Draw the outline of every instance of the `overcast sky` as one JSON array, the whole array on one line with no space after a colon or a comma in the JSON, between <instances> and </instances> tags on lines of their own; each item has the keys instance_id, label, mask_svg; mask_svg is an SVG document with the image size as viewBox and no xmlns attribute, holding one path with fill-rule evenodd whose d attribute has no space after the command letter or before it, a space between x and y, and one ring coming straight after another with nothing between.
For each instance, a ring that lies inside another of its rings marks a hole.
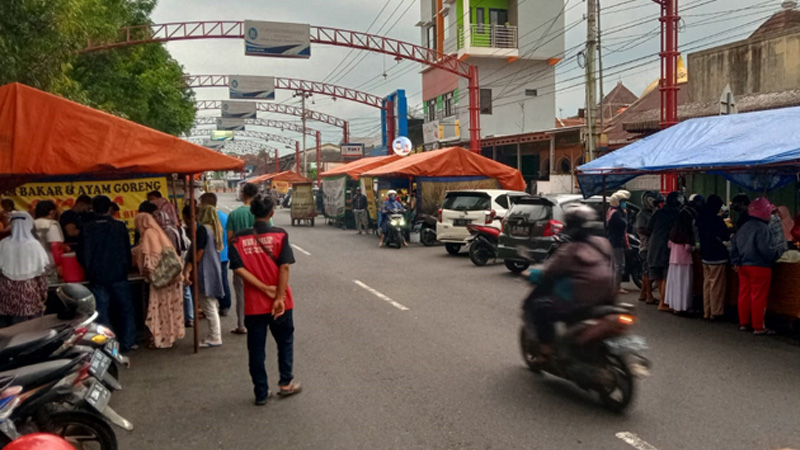
<instances>
[{"instance_id":1,"label":"overcast sky","mask_svg":"<svg viewBox=\"0 0 800 450\"><path fill-rule=\"evenodd\" d=\"M330 82L382 96L403 87L409 95L409 109L418 108L421 102L421 78L417 64L404 61L397 64L391 57L326 45L312 45L312 56L308 60L244 57L242 40L201 40L169 43L168 48L189 74L244 74L280 76ZM383 9L371 32L419 44L420 31L415 25L419 19L419 0L368 0L160 0L152 18L157 23L208 20L261 20L295 22L365 31ZM605 85L607 93L620 80L638 96L659 74L658 5L651 0L600 0L603 8ZM682 20L681 50L686 53L744 39L761 23L780 9L781 0L680 0ZM577 54L586 38L585 0L565 0L566 49L563 62L558 66L557 106L554 114L564 117L573 116L584 103L582 76ZM351 120L352 136L376 135L380 119L379 110L345 101L334 102L316 95L310 108ZM226 88L197 89L197 99L219 100L228 98ZM312 121L309 125L323 130L323 141L339 142L342 131ZM278 90L276 101L293 104L300 102L290 92ZM296 121L293 116L270 116L277 120ZM331 79L331 71L342 61L346 61ZM219 115L218 111L208 111L200 115ZM559 1L555 0L517 0L530 2ZM298 138L297 134L286 132L287 136ZM526 33L522 23L520 34Z\"/></svg>"}]
</instances>

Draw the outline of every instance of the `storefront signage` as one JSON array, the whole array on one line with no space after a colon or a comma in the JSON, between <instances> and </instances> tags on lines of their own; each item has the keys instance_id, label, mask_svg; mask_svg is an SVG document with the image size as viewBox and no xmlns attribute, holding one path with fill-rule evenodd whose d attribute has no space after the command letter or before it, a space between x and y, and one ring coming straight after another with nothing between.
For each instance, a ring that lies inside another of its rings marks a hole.
<instances>
[{"instance_id":1,"label":"storefront signage","mask_svg":"<svg viewBox=\"0 0 800 450\"><path fill-rule=\"evenodd\" d=\"M115 180L103 180L81 181L28 183L5 192L2 196L12 199L15 203L17 209L27 211L32 214L38 201L50 200L55 202L60 213L69 209L73 206L77 197L83 195L93 197L99 195L106 195L119 206L120 210L116 218L125 222L133 240L134 228L134 219L137 213L139 205L147 199L147 193L153 191L160 191L164 198L168 197L166 178L162 177Z\"/></svg>"},{"instance_id":2,"label":"storefront signage","mask_svg":"<svg viewBox=\"0 0 800 450\"><path fill-rule=\"evenodd\" d=\"M275 84L274 77L268 76L255 76L229 75L229 97L232 99L250 99L275 100Z\"/></svg>"},{"instance_id":3,"label":"storefront signage","mask_svg":"<svg viewBox=\"0 0 800 450\"><path fill-rule=\"evenodd\" d=\"M364 144L341 144L341 156L344 158L359 158L363 157L364 153Z\"/></svg>"},{"instance_id":4,"label":"storefront signage","mask_svg":"<svg viewBox=\"0 0 800 450\"><path fill-rule=\"evenodd\" d=\"M251 21L244 21L245 41L245 55L252 56L266 56L300 58L310 58L310 25L293 23L277 22Z\"/></svg>"},{"instance_id":5,"label":"storefront signage","mask_svg":"<svg viewBox=\"0 0 800 450\"><path fill-rule=\"evenodd\" d=\"M438 121L431 121L423 124L423 140L425 144L435 143L439 141L439 125Z\"/></svg>"},{"instance_id":6,"label":"storefront signage","mask_svg":"<svg viewBox=\"0 0 800 450\"><path fill-rule=\"evenodd\" d=\"M413 148L411 141L407 137L401 136L393 141L392 145L392 149L395 154L403 157L407 156L412 152Z\"/></svg>"},{"instance_id":7,"label":"storefront signage","mask_svg":"<svg viewBox=\"0 0 800 450\"><path fill-rule=\"evenodd\" d=\"M241 101L221 101L222 118L237 118L241 119L250 118L257 118L257 104L253 102Z\"/></svg>"},{"instance_id":8,"label":"storefront signage","mask_svg":"<svg viewBox=\"0 0 800 450\"><path fill-rule=\"evenodd\" d=\"M230 131L245 131L245 119L227 118L217 118L216 121L217 130Z\"/></svg>"}]
</instances>

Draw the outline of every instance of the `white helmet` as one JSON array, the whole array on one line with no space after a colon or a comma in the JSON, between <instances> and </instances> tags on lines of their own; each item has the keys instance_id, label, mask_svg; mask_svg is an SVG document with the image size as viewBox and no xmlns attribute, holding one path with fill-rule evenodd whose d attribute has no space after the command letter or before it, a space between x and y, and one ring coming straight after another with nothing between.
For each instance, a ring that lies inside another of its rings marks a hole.
<instances>
[{"instance_id":1,"label":"white helmet","mask_svg":"<svg viewBox=\"0 0 800 450\"><path fill-rule=\"evenodd\" d=\"M395 196L397 195L397 191L393 190L389 190L387 193L387 196L391 195L395 195Z\"/></svg>"}]
</instances>

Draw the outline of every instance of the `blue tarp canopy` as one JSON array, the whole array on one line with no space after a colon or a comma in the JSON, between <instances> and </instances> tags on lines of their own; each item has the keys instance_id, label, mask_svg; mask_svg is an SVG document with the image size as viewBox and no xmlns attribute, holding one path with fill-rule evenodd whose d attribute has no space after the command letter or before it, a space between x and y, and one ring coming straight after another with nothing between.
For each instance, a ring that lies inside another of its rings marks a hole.
<instances>
[{"instance_id":1,"label":"blue tarp canopy","mask_svg":"<svg viewBox=\"0 0 800 450\"><path fill-rule=\"evenodd\" d=\"M754 190L774 189L795 180L800 170L800 106L766 111L693 119L683 122L581 166L576 171L582 192L587 197L621 186L637 176L648 174L681 173L697 171L720 174L735 183Z\"/></svg>"}]
</instances>

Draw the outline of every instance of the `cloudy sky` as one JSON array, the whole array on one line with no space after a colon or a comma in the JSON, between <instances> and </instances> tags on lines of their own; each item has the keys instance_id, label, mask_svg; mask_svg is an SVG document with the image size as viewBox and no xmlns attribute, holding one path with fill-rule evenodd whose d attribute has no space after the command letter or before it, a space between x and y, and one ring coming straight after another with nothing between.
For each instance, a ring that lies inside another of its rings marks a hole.
<instances>
[{"instance_id":1,"label":"cloudy sky","mask_svg":"<svg viewBox=\"0 0 800 450\"><path fill-rule=\"evenodd\" d=\"M199 40L169 43L168 48L189 74L237 74L270 75L329 82L383 96L402 87L409 95L409 109L421 107L421 79L418 65L410 62L395 62L391 57L334 46L313 45L311 59L303 60L245 57L241 40ZM419 19L419 0L160 0L152 18L156 23L209 20L259 20L296 22L371 32L419 44L420 32L415 25ZM638 95L659 75L658 6L651 0L600 0L603 10L605 85L607 92L620 80ZM682 20L681 51L688 53L746 38L761 23L780 9L781 0L680 0ZM566 32L565 52L558 71L557 102L556 115L563 117L574 115L584 102L582 76L578 55L586 37L585 0L564 0L565 30L551 32ZM380 117L376 109L349 102L315 96L309 107L351 121L351 136L377 135ZM197 90L197 99L219 100L227 98L226 89L210 88ZM324 141L337 142L341 139L341 130L313 122L311 126L322 129ZM278 90L276 101L291 104L299 103L289 91ZM277 120L296 121L293 116L270 116ZM517 0L532 2L549 2L562 0ZM219 111L207 111L200 115L218 115ZM519 34L525 34L524 23ZM287 132L293 138L300 136Z\"/></svg>"}]
</instances>

